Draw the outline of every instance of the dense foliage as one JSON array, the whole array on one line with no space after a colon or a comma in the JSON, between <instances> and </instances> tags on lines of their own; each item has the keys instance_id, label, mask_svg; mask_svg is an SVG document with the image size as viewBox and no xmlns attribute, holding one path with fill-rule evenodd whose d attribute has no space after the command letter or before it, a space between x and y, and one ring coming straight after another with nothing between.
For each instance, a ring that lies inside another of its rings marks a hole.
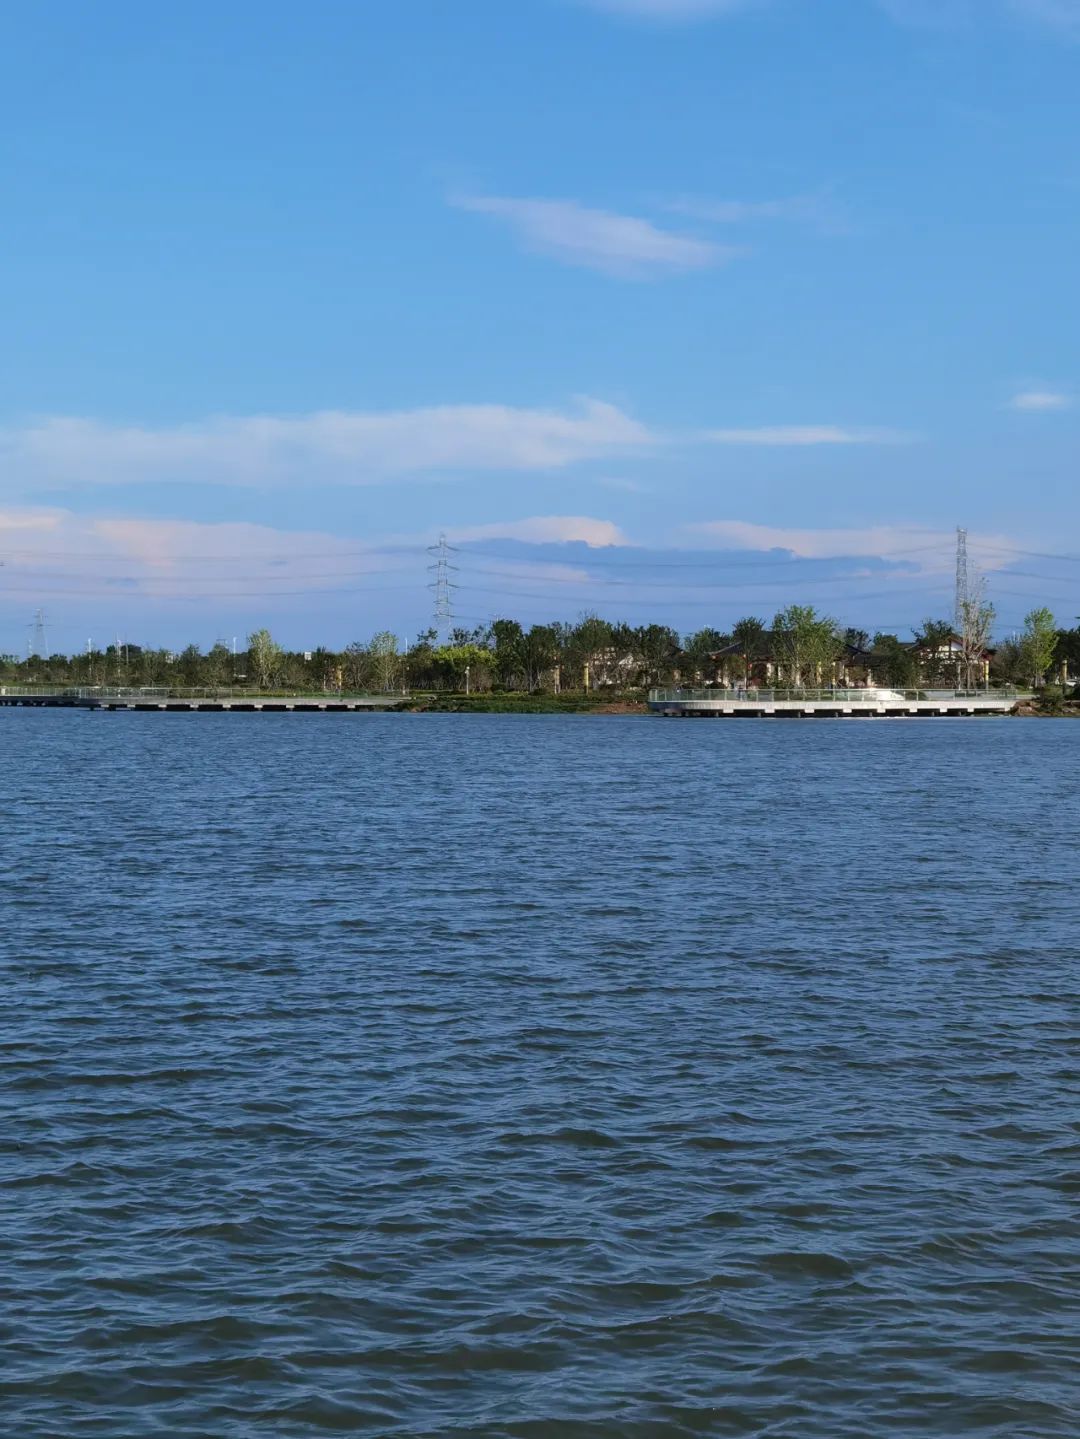
<instances>
[{"instance_id":1,"label":"dense foliage","mask_svg":"<svg viewBox=\"0 0 1080 1439\"><path fill-rule=\"evenodd\" d=\"M0 682L86 686L107 685L208 689L249 688L262 690L431 691L438 693L634 691L651 685L767 682L789 685L827 683L839 672L862 671L866 677L897 687L959 682L961 665L973 661L955 654L953 627L948 621L926 620L909 639L840 627L810 606L791 605L777 614L770 626L757 617L742 618L728 634L708 627L686 637L659 623L634 627L585 614L575 625L562 622L525 627L515 620L499 619L475 629L454 629L445 643L430 629L406 644L387 631L342 650L285 651L264 628L249 636L245 650L234 653L221 643L204 652L195 643L178 652L125 644L83 654L0 658ZM1047 609L1029 613L1023 633L1000 643L989 660L992 678L1035 686L1080 672L1080 629L1060 630Z\"/></svg>"}]
</instances>

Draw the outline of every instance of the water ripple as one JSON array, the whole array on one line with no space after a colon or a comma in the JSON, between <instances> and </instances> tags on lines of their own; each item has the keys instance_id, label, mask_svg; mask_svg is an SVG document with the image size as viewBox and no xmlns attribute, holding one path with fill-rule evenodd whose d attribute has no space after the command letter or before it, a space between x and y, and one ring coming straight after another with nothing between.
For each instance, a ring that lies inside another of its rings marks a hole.
<instances>
[{"instance_id":1,"label":"water ripple","mask_svg":"<svg viewBox=\"0 0 1080 1439\"><path fill-rule=\"evenodd\" d=\"M1067 723L698 726L594 717L373 716L348 726L288 715L159 717L0 711L5 1020L0 1040L0 1319L7 1362L0 1374L5 1433L54 1439L256 1439L354 1433L419 1439L664 1439L677 1435L1049 1439L1079 1433L1080 1046L1076 1026L1080 909L1070 838L1080 787Z\"/></svg>"}]
</instances>

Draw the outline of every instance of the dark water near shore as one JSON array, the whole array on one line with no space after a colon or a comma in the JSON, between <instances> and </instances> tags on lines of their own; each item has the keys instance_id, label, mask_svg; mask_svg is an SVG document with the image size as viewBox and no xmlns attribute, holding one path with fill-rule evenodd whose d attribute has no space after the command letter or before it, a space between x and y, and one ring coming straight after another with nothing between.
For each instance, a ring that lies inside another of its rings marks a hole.
<instances>
[{"instance_id":1,"label":"dark water near shore","mask_svg":"<svg viewBox=\"0 0 1080 1439\"><path fill-rule=\"evenodd\" d=\"M1079 725L1035 721L699 724L587 717L167 716L0 711L0 879L3 883L0 1190L0 1431L22 1439L367 1435L598 1439L602 1436L994 1436L1029 1439L1080 1433Z\"/></svg>"}]
</instances>

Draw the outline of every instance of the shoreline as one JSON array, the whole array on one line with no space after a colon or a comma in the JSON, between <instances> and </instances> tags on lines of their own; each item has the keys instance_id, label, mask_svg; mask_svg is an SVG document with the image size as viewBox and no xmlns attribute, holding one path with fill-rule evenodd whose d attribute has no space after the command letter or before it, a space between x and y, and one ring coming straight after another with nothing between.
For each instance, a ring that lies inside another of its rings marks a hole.
<instances>
[{"instance_id":1,"label":"shoreline","mask_svg":"<svg viewBox=\"0 0 1080 1439\"><path fill-rule=\"evenodd\" d=\"M1080 700L1040 702L1029 696L1016 697L1011 705L968 707L963 700L940 704L920 696L918 701L891 695L889 706L860 705L856 695L808 695L801 701L775 693L752 703L727 697L715 703L700 703L696 696L650 695L650 699L621 696L599 697L583 694L520 693L377 695L348 695L329 692L285 693L242 691L99 691L45 690L18 693L0 686L0 708L47 709L78 709L84 712L227 713L337 713L583 715L670 718L815 718L962 717L1052 719L1080 718Z\"/></svg>"}]
</instances>

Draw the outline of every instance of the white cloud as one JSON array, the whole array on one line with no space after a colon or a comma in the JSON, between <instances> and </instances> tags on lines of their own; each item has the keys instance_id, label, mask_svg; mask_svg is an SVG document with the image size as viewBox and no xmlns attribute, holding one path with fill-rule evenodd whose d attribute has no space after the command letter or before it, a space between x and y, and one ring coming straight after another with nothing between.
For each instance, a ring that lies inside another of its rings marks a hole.
<instances>
[{"instance_id":1,"label":"white cloud","mask_svg":"<svg viewBox=\"0 0 1080 1439\"><path fill-rule=\"evenodd\" d=\"M66 529L80 531L87 540L98 543L102 557L129 561L149 575L183 569L185 573L208 571L218 580L241 561L249 578L252 567L264 577L282 578L296 562L333 559L335 555L347 555L357 561L355 568L360 571L380 560L377 548L320 531L288 531L246 522L207 523L196 521L70 516Z\"/></svg>"},{"instance_id":2,"label":"white cloud","mask_svg":"<svg viewBox=\"0 0 1080 1439\"><path fill-rule=\"evenodd\" d=\"M258 486L291 483L366 485L411 476L460 471L521 471L559 469L589 459L614 456L650 446L655 439L648 429L613 405L586 398L570 410L526 409L495 405L446 406L386 413L326 412L291 418L266 416L228 417L160 428L138 425L113 425L89 419L55 418L0 432L0 449L9 475L19 484L133 484L151 482L194 482Z\"/></svg>"},{"instance_id":3,"label":"white cloud","mask_svg":"<svg viewBox=\"0 0 1080 1439\"><path fill-rule=\"evenodd\" d=\"M672 200L664 201L662 207L668 213L680 215L714 225L744 225L764 221L800 223L833 232L844 229L844 223L836 208L826 197L819 195L800 195L771 200L719 200L700 196L684 195Z\"/></svg>"},{"instance_id":4,"label":"white cloud","mask_svg":"<svg viewBox=\"0 0 1080 1439\"><path fill-rule=\"evenodd\" d=\"M314 531L284 531L252 523L224 523L94 516L59 509L0 511L0 536L4 536L5 594L57 594L70 611L77 596L122 599L139 598L196 601L205 598L329 590L368 578L375 581L402 565L401 555L333 534Z\"/></svg>"},{"instance_id":5,"label":"white cloud","mask_svg":"<svg viewBox=\"0 0 1080 1439\"><path fill-rule=\"evenodd\" d=\"M878 7L898 23L935 29L954 28L981 20L1014 16L1068 33L1080 33L1080 0L874 0Z\"/></svg>"},{"instance_id":6,"label":"white cloud","mask_svg":"<svg viewBox=\"0 0 1080 1439\"><path fill-rule=\"evenodd\" d=\"M17 532L27 531L34 532L49 531L59 527L63 517L63 512L51 510L14 509L0 511L0 538L7 544L6 536L13 534L20 537Z\"/></svg>"},{"instance_id":7,"label":"white cloud","mask_svg":"<svg viewBox=\"0 0 1080 1439\"><path fill-rule=\"evenodd\" d=\"M650 493L650 487L637 480L616 476L606 476L595 479L594 483L600 487L614 491L630 494L645 494Z\"/></svg>"},{"instance_id":8,"label":"white cloud","mask_svg":"<svg viewBox=\"0 0 1080 1439\"><path fill-rule=\"evenodd\" d=\"M1080 0L1007 0L1010 8L1022 16L1038 21L1068 32L1080 33Z\"/></svg>"},{"instance_id":9,"label":"white cloud","mask_svg":"<svg viewBox=\"0 0 1080 1439\"><path fill-rule=\"evenodd\" d=\"M859 528L822 528L776 527L733 520L718 520L688 526L686 531L714 540L719 547L760 552L783 550L803 559L855 559L892 561L925 574L951 574L955 556L956 531L941 531L922 526L884 525ZM983 570L1005 569L1021 555L1014 538L969 533L968 554Z\"/></svg>"},{"instance_id":10,"label":"white cloud","mask_svg":"<svg viewBox=\"0 0 1080 1439\"><path fill-rule=\"evenodd\" d=\"M899 431L876 429L850 429L830 425L802 426L792 425L751 428L718 429L704 432L702 438L711 443L738 446L784 447L844 446L870 444L892 444L909 442L911 437Z\"/></svg>"},{"instance_id":11,"label":"white cloud","mask_svg":"<svg viewBox=\"0 0 1080 1439\"><path fill-rule=\"evenodd\" d=\"M387 534L374 543L316 530L284 530L252 523L224 523L85 515L67 509L26 509L0 510L0 531L5 563L2 597L21 602L55 596L54 604L70 611L84 600L115 601L123 605L157 600L197 605L202 601L292 601L340 593L379 595L384 589L422 594L427 578L429 533ZM594 548L629 544L619 528L608 520L582 516L535 516L456 528L448 532L453 543L507 539L529 544L583 543ZM585 578L581 570L552 563L542 571L552 579Z\"/></svg>"},{"instance_id":12,"label":"white cloud","mask_svg":"<svg viewBox=\"0 0 1080 1439\"><path fill-rule=\"evenodd\" d=\"M872 0L878 9L900 24L937 29L953 28L988 16L1010 14L1071 34L1080 35L1080 0ZM686 22L733 14L767 3L771 0L578 0L586 7L624 17L674 22Z\"/></svg>"},{"instance_id":13,"label":"white cloud","mask_svg":"<svg viewBox=\"0 0 1080 1439\"><path fill-rule=\"evenodd\" d=\"M572 200L475 196L457 196L451 202L463 210L492 215L507 222L529 249L569 264L626 279L637 279L703 270L732 259L739 251L696 238L665 230L645 219L586 207Z\"/></svg>"},{"instance_id":14,"label":"white cloud","mask_svg":"<svg viewBox=\"0 0 1080 1439\"><path fill-rule=\"evenodd\" d=\"M664 433L647 426L612 404L585 398L564 411L490 405L450 406L385 413L324 412L298 417L226 417L171 426L115 425L90 419L50 418L0 432L0 451L10 492L102 485L195 484L253 487L363 486L460 474L558 471L588 461L647 454L665 447L707 444L785 448L903 443L913 438L895 430L846 428L833 425L786 425ZM596 483L629 491L641 488L635 480L601 478Z\"/></svg>"},{"instance_id":15,"label":"white cloud","mask_svg":"<svg viewBox=\"0 0 1080 1439\"><path fill-rule=\"evenodd\" d=\"M971 0L876 0L876 4L892 19L900 24L935 29L949 29L965 23L971 19L973 14Z\"/></svg>"},{"instance_id":16,"label":"white cloud","mask_svg":"<svg viewBox=\"0 0 1080 1439\"><path fill-rule=\"evenodd\" d=\"M1016 394L1009 402L1011 408L1021 411L1034 412L1052 412L1072 408L1074 401L1072 397L1062 392L1046 390L1027 390Z\"/></svg>"},{"instance_id":17,"label":"white cloud","mask_svg":"<svg viewBox=\"0 0 1080 1439\"><path fill-rule=\"evenodd\" d=\"M611 521L579 516L543 516L514 521L489 524L455 529L450 536L456 541L464 543L490 539L506 538L528 543L541 544L579 542L593 548L626 545L630 543L621 530Z\"/></svg>"},{"instance_id":18,"label":"white cloud","mask_svg":"<svg viewBox=\"0 0 1080 1439\"><path fill-rule=\"evenodd\" d=\"M921 527L906 528L887 526L857 529L818 529L768 526L733 520L717 520L690 526L694 532L707 535L733 548L765 552L776 549L785 550L801 558L885 558L932 545L950 543L947 535Z\"/></svg>"}]
</instances>

